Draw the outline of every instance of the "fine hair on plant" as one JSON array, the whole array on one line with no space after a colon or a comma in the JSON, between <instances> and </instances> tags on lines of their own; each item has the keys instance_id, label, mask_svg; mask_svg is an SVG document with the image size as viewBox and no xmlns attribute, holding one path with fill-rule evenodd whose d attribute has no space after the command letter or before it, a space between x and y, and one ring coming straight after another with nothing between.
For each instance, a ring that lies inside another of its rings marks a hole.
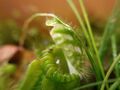
<instances>
[{"instance_id":1,"label":"fine hair on plant","mask_svg":"<svg viewBox=\"0 0 120 90\"><path fill-rule=\"evenodd\" d=\"M116 32L115 32L119 26L118 22L120 19L120 10L118 6L120 4L120 0L117 0L115 6L111 15L108 21L102 36L101 37L101 42L99 42L99 48L97 47L94 35L93 36L93 31L89 21L88 16L83 0L78 0L82 13L79 13L73 0L67 0L68 4L76 16L80 25L78 29L74 28L71 26L65 23L62 19L51 13L37 13L33 15L27 20L24 23L19 43L20 46L23 46L29 30L28 28L30 23L36 18L39 17L49 17L49 19L45 21L46 26L51 27L51 30L48 31L52 40L52 43L47 47L39 53L38 57L29 64L26 72L20 83L20 84L17 89L20 90L79 90L86 89L90 88L91 90L95 89L100 90L120 90L120 78L119 65L120 55L118 51L117 44ZM107 58L112 60L111 64L109 59L109 65L110 65L106 71L105 69L104 62L106 61L104 57L108 54L108 56L112 55L112 57ZM114 75L113 78L110 77L111 73L115 74ZM110 53L108 53L107 54L109 48ZM93 81L89 79L91 79L92 77ZM115 21L112 20L115 18ZM108 44L110 44L109 46L108 48ZM82 33L83 35L80 34Z\"/></svg>"}]
</instances>

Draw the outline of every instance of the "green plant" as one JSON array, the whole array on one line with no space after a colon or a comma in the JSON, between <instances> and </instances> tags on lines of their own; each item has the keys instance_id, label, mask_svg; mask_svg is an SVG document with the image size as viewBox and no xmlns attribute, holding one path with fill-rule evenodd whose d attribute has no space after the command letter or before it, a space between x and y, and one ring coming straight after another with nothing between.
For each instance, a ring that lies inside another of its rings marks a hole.
<instances>
[{"instance_id":1,"label":"green plant","mask_svg":"<svg viewBox=\"0 0 120 90\"><path fill-rule=\"evenodd\" d=\"M5 63L5 64L0 66L0 78L1 76L0 81L0 90L8 90L8 88L11 88L13 83L14 83L14 80L11 79L11 76L15 73L16 69L16 66L12 64Z\"/></svg>"},{"instance_id":2,"label":"green plant","mask_svg":"<svg viewBox=\"0 0 120 90\"><path fill-rule=\"evenodd\" d=\"M96 89L101 90L113 90L120 89L119 84L120 86L120 78L119 65L120 55L118 54L118 50L116 40L116 35L115 31L118 27L118 23L120 19L119 12L120 14L119 3L120 5L120 0L117 0L115 7L109 20L106 26L105 31L101 40L100 49L96 48L96 43L94 39L93 32L88 19L88 15L87 14L82 0L78 0L82 10L83 18L82 17L79 13L73 1L71 0L67 0L68 3L75 14L80 24L80 28L76 29L73 28L58 17L53 14L47 13L38 13L34 15L33 15L24 23L22 34L19 42L20 46L23 46L27 36L29 23L37 17L41 17L46 16L51 18L46 21L46 26L48 26L52 27L51 31L49 32L52 39L52 43L44 50L38 53L37 52L38 56L37 59L32 61L29 65L25 75L21 81L20 84L17 89L20 90L79 90L88 88L93 87ZM111 45L112 49L109 49L113 52L109 53L113 55L112 60L112 62L107 71L107 73L105 73L104 63L105 59L104 60L106 53L107 55L108 47L107 45L111 43ZM89 74L91 73L94 75L95 79L93 83L88 78L93 76ZM114 79L109 78L109 77L111 73L115 73ZM86 66L86 62L92 64ZM113 69L115 69L115 72L113 72ZM83 35L80 34L82 33Z\"/></svg>"},{"instance_id":3,"label":"green plant","mask_svg":"<svg viewBox=\"0 0 120 90\"><path fill-rule=\"evenodd\" d=\"M45 88L51 88L51 86L44 87L44 83L47 84L43 81L45 80L46 82L50 80L50 81L54 83L51 90L56 90L56 88L59 90L61 89L59 88L64 88L65 90L70 89L71 89L76 86L74 85L80 84L77 82L80 82L80 79L84 79L82 78L85 70L81 70L85 68L81 67L83 66L83 62L84 62L81 57L83 57L81 46L79 42L79 40L71 27L60 20L59 18L52 14L48 14L42 13L41 14L37 14L29 19L25 25L26 29L28 25L30 21L31 21L37 16L52 16L53 18L53 20L50 20L45 23L48 25L53 26L53 28L50 33L51 33L51 37L53 38L54 42L54 47L51 48L44 51L43 52L39 58L41 59L37 60L33 61L33 62L28 69L27 75L24 82L23 83L20 90L33 90L37 87L39 86L38 90L40 88L44 90L48 90ZM67 64L70 63L68 64L73 65L72 67L76 66L75 67L74 70L76 75L72 74L73 75L69 75L70 73ZM36 70L38 74L33 73L34 68ZM56 87L54 84L56 83L61 86ZM34 77L32 82L30 82L31 80L31 76ZM25 38L25 35L23 35L22 42ZM59 62L58 65L60 67L54 67L58 64L56 63ZM30 87L28 89L27 86L29 83L30 85ZM65 65L66 59L68 63L66 64ZM69 50L68 52L69 48L71 48L70 52ZM52 59L47 58L45 57L49 57ZM60 37L56 37L58 36L58 33ZM75 60L77 60L77 64L76 62ZM48 63L45 65L43 64ZM68 47L69 45L70 47ZM56 48L57 46L57 50ZM39 65L36 65L37 64ZM46 66L47 65L49 66ZM42 79L39 79L40 78ZM67 86L64 86L65 85Z\"/></svg>"}]
</instances>

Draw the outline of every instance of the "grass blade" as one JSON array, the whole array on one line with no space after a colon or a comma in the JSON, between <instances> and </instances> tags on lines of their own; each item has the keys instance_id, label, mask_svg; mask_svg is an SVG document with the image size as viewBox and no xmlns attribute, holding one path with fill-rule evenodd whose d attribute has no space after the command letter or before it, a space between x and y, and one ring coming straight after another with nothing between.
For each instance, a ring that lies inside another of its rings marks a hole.
<instances>
[{"instance_id":1,"label":"grass blade","mask_svg":"<svg viewBox=\"0 0 120 90\"><path fill-rule=\"evenodd\" d=\"M101 41L101 45L99 51L99 55L103 63L103 61L105 56L109 47L108 47L110 43L110 39L112 35L116 30L118 22L119 19L120 21L120 10L119 6L120 4L120 0L117 0L116 3L116 4L113 10L112 14L109 19L105 28L105 30L103 34L102 40Z\"/></svg>"},{"instance_id":2,"label":"grass blade","mask_svg":"<svg viewBox=\"0 0 120 90\"><path fill-rule=\"evenodd\" d=\"M105 84L107 81L112 71L117 63L120 59L120 53L115 59L109 69L105 77L102 85L100 90L104 90Z\"/></svg>"},{"instance_id":3,"label":"grass blade","mask_svg":"<svg viewBox=\"0 0 120 90\"><path fill-rule=\"evenodd\" d=\"M84 34L87 41L88 47L86 50L86 52L88 56L88 58L89 58L92 65L93 65L93 69L95 69L94 72L95 70L96 77L98 81L102 80L104 77L105 76L103 67L101 61L99 57L98 51L96 47L92 32L88 18L84 7L83 3L81 3L82 1L81 0L79 1L83 12L84 20L85 18L85 24L83 21L80 14L79 13L72 0L67 0L68 2L68 3L75 14L80 24ZM95 52L95 57L93 56L94 54ZM87 28L84 26L87 25ZM97 59L97 63L96 61Z\"/></svg>"}]
</instances>

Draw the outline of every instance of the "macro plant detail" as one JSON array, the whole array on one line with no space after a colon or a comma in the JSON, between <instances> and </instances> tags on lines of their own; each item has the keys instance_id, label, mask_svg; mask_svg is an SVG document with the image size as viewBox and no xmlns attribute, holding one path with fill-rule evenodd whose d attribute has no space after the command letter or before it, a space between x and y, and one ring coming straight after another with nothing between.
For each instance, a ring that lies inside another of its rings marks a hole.
<instances>
[{"instance_id":1,"label":"macro plant detail","mask_svg":"<svg viewBox=\"0 0 120 90\"><path fill-rule=\"evenodd\" d=\"M37 18L47 17L47 20L45 22L46 27L49 27L48 32L50 40L50 44L48 44L45 46L43 45L44 49L38 49L38 52L33 51L36 53L36 59L31 61L28 66L26 71L22 77L18 82L13 89L14 90L89 90L120 90L120 63L119 65L120 56L119 52L120 52L119 48L120 48L118 43L120 43L118 39L120 32L120 25L119 27L120 21L120 7L119 9L120 0L116 0L116 3L114 7L111 15L105 27L105 29L103 33L100 38L102 40L98 41L97 41L91 26L85 6L83 0L77 0L81 8L82 13L79 13L79 11L76 6L73 0L66 0L68 4L78 20L79 24L79 27L73 28L72 25L67 24L66 22L57 16L51 13L36 13L26 20L23 26L22 31L19 35L20 37L17 44L19 48L18 51L22 51L24 46L25 46L27 36L30 31L29 27L31 22ZM1 76L5 75L4 78L0 78L0 89L2 90L6 90L3 85L9 77L11 77L17 68L16 66L11 64L12 63L5 63L5 65L0 66L0 76ZM97 43L99 44L97 47ZM40 42L42 41L37 41Z\"/></svg>"},{"instance_id":2,"label":"macro plant detail","mask_svg":"<svg viewBox=\"0 0 120 90\"><path fill-rule=\"evenodd\" d=\"M52 14L46 13L39 13L34 15L26 21L26 22L23 29L24 30L22 38L21 45L24 43L25 35L26 35L25 31L27 30L29 24L34 18L43 16L52 17L52 19L47 20L46 23L47 26L51 26L52 28L50 31L50 35L53 41L53 45L41 53L37 60L34 60L30 65L27 72L25 79L20 88L22 88L19 90L39 90L37 89L46 90L62 90L60 89L68 90L68 89L72 90L75 88L80 86L83 79L88 79L87 75L91 72L88 72L89 68L93 69L96 75L96 79L98 82L103 80L103 83L100 84L103 86L98 86L98 89L104 90L105 85L107 89L111 88L110 89L114 87L114 89L117 82L110 87L109 86L109 82L107 82L107 80L116 63L117 63L120 57L114 57L114 61L111 66L106 75L105 74L102 62L101 60L102 56L99 56L99 53L94 40L91 27L89 22L85 8L83 4L82 0L79 0L79 2L83 12L84 22L81 17L81 16L78 12L72 0L67 0L70 6L74 12L79 21L81 26L81 30L75 30L69 25L56 16ZM88 59L91 64L91 66L85 67L86 59ZM25 87L29 84L30 84L30 88ZM34 69L35 67L36 73L33 73ZM79 34L81 33L85 34L82 36ZM31 78L29 77L35 77L33 78L29 79ZM116 12L119 12L116 10L115 8ZM108 42L104 42L102 43L106 43ZM101 51L100 53L103 54ZM58 84L58 86L55 85ZM86 22L86 27L85 25ZM105 33L107 32L106 30ZM102 45L101 48L103 47Z\"/></svg>"},{"instance_id":3,"label":"macro plant detail","mask_svg":"<svg viewBox=\"0 0 120 90\"><path fill-rule=\"evenodd\" d=\"M20 90L36 90L38 89L47 90L47 88L51 89L52 90L61 90L61 88L64 88L64 90L75 88L75 86L79 86L80 82L83 78L87 78L85 77L85 73L87 77L87 71L85 71L84 62L85 61L83 57L84 57L84 53L83 53L81 45L79 40L76 34L70 26L64 23L59 18L52 14L41 13L39 14L34 15L36 16L44 16L42 15L49 16L54 16L53 19L49 20L47 20L46 25L51 26L53 26L52 31L51 29L50 34L53 40L54 44L50 47L42 52L38 58L39 59L35 60L29 65L27 73L23 83ZM45 84L48 80L49 83L53 82L53 84L52 86L47 85L47 87L44 86L44 82ZM28 88L26 87L29 83L30 87ZM57 88L54 84L58 84ZM36 71L36 73L32 73L34 72L35 69ZM70 71L70 68L72 68L72 71ZM29 20L30 21L31 21L31 17ZM34 79L32 78L30 77L34 77ZM31 83L29 82L32 81ZM33 19L34 16L32 18ZM44 81L45 79L45 83ZM37 73L39 74L36 74Z\"/></svg>"}]
</instances>

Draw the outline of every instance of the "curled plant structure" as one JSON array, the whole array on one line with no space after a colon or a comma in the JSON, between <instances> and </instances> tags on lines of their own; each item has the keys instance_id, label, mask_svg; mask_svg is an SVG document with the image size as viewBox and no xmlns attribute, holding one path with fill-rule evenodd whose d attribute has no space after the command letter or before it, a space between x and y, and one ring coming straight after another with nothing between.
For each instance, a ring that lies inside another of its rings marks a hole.
<instances>
[{"instance_id":1,"label":"curled plant structure","mask_svg":"<svg viewBox=\"0 0 120 90\"><path fill-rule=\"evenodd\" d=\"M63 90L71 90L76 87L80 85L80 81L84 78L85 78L86 74L87 71L85 70L86 68L84 65L85 60L84 59L84 52L82 49L80 41L77 36L73 29L62 21L56 16L52 14L47 14L41 13L34 16L54 16L53 19L47 20L46 25L49 26L53 26L52 31L51 29L50 34L53 40L53 45L52 45L45 50L43 50L40 56L29 65L26 75L19 89L20 90ZM27 24L29 24L35 17L34 18L32 17Z\"/></svg>"},{"instance_id":2,"label":"curled plant structure","mask_svg":"<svg viewBox=\"0 0 120 90\"><path fill-rule=\"evenodd\" d=\"M65 23L59 18L53 14L47 13L38 13L29 18L25 23L23 28L23 32L20 41L20 45L23 45L27 34L27 29L29 25L29 23L37 17L45 16L49 17L53 17L52 18L46 21L46 25L52 27L51 31L49 33L53 41L51 45L40 53L39 57L30 64L28 68L27 72L19 89L20 90L78 90L90 87L97 86L95 89L100 90L115 90L120 88L120 87L118 87L120 79L119 78L119 65L118 61L120 60L120 55L118 54L117 56L117 48L116 39L114 35L112 33L117 24L116 25L117 21L111 23L111 17L109 22L108 20L107 28L105 29L105 33L103 37L102 43L100 47L100 53L96 45L96 44L88 18L85 8L83 4L83 0L78 0L80 4L83 15L83 19L82 17L79 13L75 5L72 0L67 0L71 8L75 14L80 24L81 32L80 29L77 31L72 28L72 27ZM105 69L103 65L103 60L105 53L108 49L106 48L110 41L110 36L112 36L113 35L113 38L111 38L113 55L113 61L110 67L107 72L108 73L105 73ZM82 80L84 81L89 73L88 70L89 66L85 67L86 59L90 60L92 74L93 73L95 76L95 80L96 82L92 84L84 85L83 84ZM113 72L114 66L115 68L115 76L116 74L118 80L116 82L116 79L112 80L109 79L110 74ZM119 20L119 9L117 6L117 10L115 7L115 10L116 14L111 15L115 17ZM81 38L80 34L82 31L83 37ZM120 0L116 0L119 2L120 4ZM113 83L112 85L108 83ZM119 4L115 5L118 6Z\"/></svg>"}]
</instances>

